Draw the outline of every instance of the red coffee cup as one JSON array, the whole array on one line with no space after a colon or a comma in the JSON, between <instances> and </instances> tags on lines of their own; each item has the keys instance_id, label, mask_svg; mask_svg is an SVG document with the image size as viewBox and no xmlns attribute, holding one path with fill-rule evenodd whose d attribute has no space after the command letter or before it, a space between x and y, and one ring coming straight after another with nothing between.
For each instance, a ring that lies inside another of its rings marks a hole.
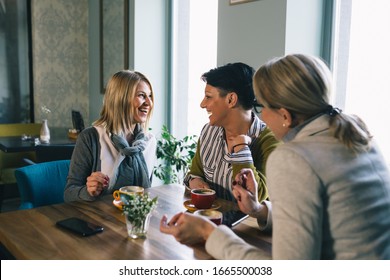
<instances>
[{"instance_id":1,"label":"red coffee cup","mask_svg":"<svg viewBox=\"0 0 390 280\"><path fill-rule=\"evenodd\" d=\"M196 215L204 217L208 219L217 225L220 225L222 222L223 216L222 212L216 210L206 209L202 209L194 212L194 215Z\"/></svg>"},{"instance_id":2,"label":"red coffee cup","mask_svg":"<svg viewBox=\"0 0 390 280\"><path fill-rule=\"evenodd\" d=\"M207 209L211 208L214 201L215 201L216 197L215 191L211 189L195 189L191 190L191 200L194 205L197 209Z\"/></svg>"}]
</instances>

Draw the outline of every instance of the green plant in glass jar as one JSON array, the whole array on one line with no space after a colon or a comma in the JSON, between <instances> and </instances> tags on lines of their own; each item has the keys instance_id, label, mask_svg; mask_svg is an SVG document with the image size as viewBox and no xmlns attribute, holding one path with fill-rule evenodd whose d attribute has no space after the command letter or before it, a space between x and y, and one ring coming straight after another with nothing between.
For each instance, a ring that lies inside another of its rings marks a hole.
<instances>
[{"instance_id":1,"label":"green plant in glass jar","mask_svg":"<svg viewBox=\"0 0 390 280\"><path fill-rule=\"evenodd\" d=\"M127 231L129 237L134 239L139 238L145 238L147 233L150 218L153 211L157 205L158 197L151 199L147 193L142 195L135 195L129 196L122 206L123 214L125 215Z\"/></svg>"}]
</instances>

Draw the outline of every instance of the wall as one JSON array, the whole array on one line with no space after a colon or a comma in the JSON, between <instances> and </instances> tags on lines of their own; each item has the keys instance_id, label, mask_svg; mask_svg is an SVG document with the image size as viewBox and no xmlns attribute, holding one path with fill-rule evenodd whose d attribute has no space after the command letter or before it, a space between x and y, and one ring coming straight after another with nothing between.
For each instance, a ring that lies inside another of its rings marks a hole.
<instances>
[{"instance_id":1,"label":"wall","mask_svg":"<svg viewBox=\"0 0 390 280\"><path fill-rule=\"evenodd\" d=\"M274 56L279 56L284 54L286 17L286 0L263 0L235 5L230 5L228 0L219 0L218 23L218 66L230 62L240 61L248 64L255 68L268 59Z\"/></svg>"},{"instance_id":2,"label":"wall","mask_svg":"<svg viewBox=\"0 0 390 280\"><path fill-rule=\"evenodd\" d=\"M242 4L234 5L230 5L228 0L219 0L218 29L218 66L229 62L240 61L248 64L255 68L257 68L269 59L276 56L281 56L291 52L301 52L319 55L320 51L322 20L322 4L323 0L259 0Z\"/></svg>"},{"instance_id":3,"label":"wall","mask_svg":"<svg viewBox=\"0 0 390 280\"><path fill-rule=\"evenodd\" d=\"M50 126L64 127L68 128L72 127L71 114L72 109L79 110L87 120L89 116L88 103L88 9L88 0L32 0L32 7L33 72L34 92L34 101L35 119L37 123L44 118L48 118ZM44 105L52 111L48 116L43 115L40 108Z\"/></svg>"}]
</instances>

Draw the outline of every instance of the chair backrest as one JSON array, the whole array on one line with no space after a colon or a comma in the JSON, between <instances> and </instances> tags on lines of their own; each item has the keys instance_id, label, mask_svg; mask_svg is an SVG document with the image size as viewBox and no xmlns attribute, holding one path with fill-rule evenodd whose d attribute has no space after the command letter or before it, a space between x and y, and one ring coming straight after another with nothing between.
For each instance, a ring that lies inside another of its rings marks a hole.
<instances>
[{"instance_id":1,"label":"chair backrest","mask_svg":"<svg viewBox=\"0 0 390 280\"><path fill-rule=\"evenodd\" d=\"M53 161L35 164L19 168L15 170L15 175L20 193L21 201L20 209L28 209L40 206L60 203L64 201L63 196L69 170L70 160L61 160L57 161Z\"/></svg>"},{"instance_id":2,"label":"chair backrest","mask_svg":"<svg viewBox=\"0 0 390 280\"><path fill-rule=\"evenodd\" d=\"M60 160L71 159L72 154L74 149L74 145L55 145L52 144L48 145L40 145L36 146L36 154L37 162L44 162Z\"/></svg>"},{"instance_id":3,"label":"chair backrest","mask_svg":"<svg viewBox=\"0 0 390 280\"><path fill-rule=\"evenodd\" d=\"M82 116L80 112L78 111L72 110L72 118L73 128L75 128L78 132L82 132L80 131L84 130L84 121Z\"/></svg>"}]
</instances>

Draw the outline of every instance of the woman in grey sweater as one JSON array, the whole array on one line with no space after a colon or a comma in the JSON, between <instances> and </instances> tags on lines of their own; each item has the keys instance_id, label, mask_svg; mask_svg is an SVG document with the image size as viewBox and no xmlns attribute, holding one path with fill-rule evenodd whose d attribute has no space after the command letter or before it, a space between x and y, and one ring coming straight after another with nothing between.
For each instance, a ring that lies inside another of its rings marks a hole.
<instances>
[{"instance_id":1,"label":"woman in grey sweater","mask_svg":"<svg viewBox=\"0 0 390 280\"><path fill-rule=\"evenodd\" d=\"M135 185L147 188L151 186L152 171L156 158L156 138L146 130L152 113L154 97L150 81L141 73L135 71L123 70L116 73L108 82L99 119L94 122L92 126L82 131L78 137L71 161L69 173L63 197L66 202L78 200L93 201L102 194L111 193L122 186Z\"/></svg>"},{"instance_id":2,"label":"woman in grey sweater","mask_svg":"<svg viewBox=\"0 0 390 280\"><path fill-rule=\"evenodd\" d=\"M297 54L271 60L258 69L254 77L254 88L257 101L263 106L262 117L278 139L283 140L284 144L275 149L268 159L266 169L270 200L259 203L257 199L257 186L251 170L243 169L235 178L233 193L241 210L257 218L260 226L264 230L272 228L272 258L277 259L390 259L390 173L387 165L365 124L357 117L343 113L329 104L332 85L330 70L320 59L305 55ZM174 235L178 241L188 244L206 240L206 250L214 257L220 259L249 259L264 258L261 251L247 244L225 226L218 227L207 221L188 214L179 213L173 217L168 224L165 216L161 222L161 231Z\"/></svg>"}]
</instances>

